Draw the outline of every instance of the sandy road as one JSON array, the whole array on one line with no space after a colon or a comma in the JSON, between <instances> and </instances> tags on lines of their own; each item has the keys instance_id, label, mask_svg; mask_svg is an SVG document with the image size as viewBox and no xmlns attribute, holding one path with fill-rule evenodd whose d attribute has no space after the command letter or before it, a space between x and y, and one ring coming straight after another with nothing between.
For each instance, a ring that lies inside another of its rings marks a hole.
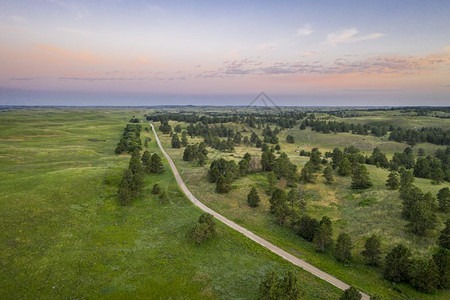
<instances>
[{"instance_id":1,"label":"sandy road","mask_svg":"<svg viewBox=\"0 0 450 300\"><path fill-rule=\"evenodd\" d=\"M191 202L202 210L213 215L217 219L226 225L237 231L276 254L295 265L331 284L342 290L347 290L350 286L337 278L321 270L276 246L250 231L237 224L211 209L199 201L189 190L182 179L174 163L163 147L152 123L151 126L158 145L161 151L168 161L178 184L184 193ZM363 300L369 300L370 298L367 294L360 292Z\"/></svg>"}]
</instances>

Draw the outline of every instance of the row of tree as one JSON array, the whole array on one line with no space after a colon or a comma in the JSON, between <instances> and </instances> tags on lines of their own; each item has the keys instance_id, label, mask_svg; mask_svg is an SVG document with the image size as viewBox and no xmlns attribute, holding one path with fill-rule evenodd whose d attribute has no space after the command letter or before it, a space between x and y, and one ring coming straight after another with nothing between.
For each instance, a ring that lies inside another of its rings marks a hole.
<instances>
[{"instance_id":1,"label":"row of tree","mask_svg":"<svg viewBox=\"0 0 450 300\"><path fill-rule=\"evenodd\" d=\"M132 153L136 150L140 151L142 148L140 135L142 127L140 124L127 124L121 137L115 149L115 154L121 154L126 152L128 153Z\"/></svg>"}]
</instances>

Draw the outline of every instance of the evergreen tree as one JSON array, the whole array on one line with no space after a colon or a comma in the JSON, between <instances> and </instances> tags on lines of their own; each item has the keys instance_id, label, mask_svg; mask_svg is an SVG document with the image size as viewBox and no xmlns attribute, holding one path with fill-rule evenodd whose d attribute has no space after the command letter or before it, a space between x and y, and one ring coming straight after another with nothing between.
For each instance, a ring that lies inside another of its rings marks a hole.
<instances>
[{"instance_id":1,"label":"evergreen tree","mask_svg":"<svg viewBox=\"0 0 450 300\"><path fill-rule=\"evenodd\" d=\"M295 141L294 136L290 135L287 135L286 140L287 143L294 143Z\"/></svg>"},{"instance_id":2,"label":"evergreen tree","mask_svg":"<svg viewBox=\"0 0 450 300\"><path fill-rule=\"evenodd\" d=\"M259 205L260 199L259 195L258 195L257 191L253 186L247 197L247 202L250 207L256 207Z\"/></svg>"},{"instance_id":3,"label":"evergreen tree","mask_svg":"<svg viewBox=\"0 0 450 300\"><path fill-rule=\"evenodd\" d=\"M344 157L340 162L338 166L338 175L343 176L348 176L352 174L352 166L348 158L346 157Z\"/></svg>"},{"instance_id":4,"label":"evergreen tree","mask_svg":"<svg viewBox=\"0 0 450 300\"><path fill-rule=\"evenodd\" d=\"M269 150L267 150L262 153L261 160L262 170L265 171L269 171L269 172L273 170L275 162L275 155Z\"/></svg>"},{"instance_id":5,"label":"evergreen tree","mask_svg":"<svg viewBox=\"0 0 450 300\"><path fill-rule=\"evenodd\" d=\"M280 298L284 299L289 300L296 300L301 298L302 292L299 286L299 284L297 276L291 271L289 271L284 277L282 281L281 282L281 286L280 290L282 291L281 296Z\"/></svg>"},{"instance_id":6,"label":"evergreen tree","mask_svg":"<svg viewBox=\"0 0 450 300\"><path fill-rule=\"evenodd\" d=\"M159 185L158 184L154 184L152 189L152 193L155 194L159 194L161 191L161 189Z\"/></svg>"},{"instance_id":7,"label":"evergreen tree","mask_svg":"<svg viewBox=\"0 0 450 300\"><path fill-rule=\"evenodd\" d=\"M386 186L391 190L395 190L399 188L400 187L400 183L398 177L398 173L395 171L391 171L388 176L388 178L386 182Z\"/></svg>"},{"instance_id":8,"label":"evergreen tree","mask_svg":"<svg viewBox=\"0 0 450 300\"><path fill-rule=\"evenodd\" d=\"M151 158L151 173L160 173L164 172L164 167L162 163L161 158L155 153L154 153Z\"/></svg>"},{"instance_id":9,"label":"evergreen tree","mask_svg":"<svg viewBox=\"0 0 450 300\"><path fill-rule=\"evenodd\" d=\"M186 147L188 144L187 132L185 131L183 131L181 139L181 146Z\"/></svg>"},{"instance_id":10,"label":"evergreen tree","mask_svg":"<svg viewBox=\"0 0 450 300\"><path fill-rule=\"evenodd\" d=\"M358 290L353 287L348 287L350 288L346 289L339 299L340 300L359 300L363 297L362 296Z\"/></svg>"},{"instance_id":11,"label":"evergreen tree","mask_svg":"<svg viewBox=\"0 0 450 300\"><path fill-rule=\"evenodd\" d=\"M174 129L175 132L177 133L181 133L182 129L180 125L181 124L177 124Z\"/></svg>"},{"instance_id":12,"label":"evergreen tree","mask_svg":"<svg viewBox=\"0 0 450 300\"><path fill-rule=\"evenodd\" d=\"M320 225L318 221L316 219L312 218L307 215L304 215L300 218L298 226L299 230L298 232L300 236L309 241L313 241L315 235Z\"/></svg>"},{"instance_id":13,"label":"evergreen tree","mask_svg":"<svg viewBox=\"0 0 450 300\"><path fill-rule=\"evenodd\" d=\"M274 172L272 171L267 174L267 176L268 188L266 192L268 195L272 195L272 194L277 186L278 181Z\"/></svg>"},{"instance_id":14,"label":"evergreen tree","mask_svg":"<svg viewBox=\"0 0 450 300\"><path fill-rule=\"evenodd\" d=\"M402 213L402 217L407 220L410 220L412 214L413 206L418 202L422 200L424 195L420 189L414 186L412 186L405 190L404 189L404 193L402 197L403 198L402 202L403 206Z\"/></svg>"},{"instance_id":15,"label":"evergreen tree","mask_svg":"<svg viewBox=\"0 0 450 300\"><path fill-rule=\"evenodd\" d=\"M145 173L147 173L147 174L151 173L151 155L149 151L147 150L143 153L142 158L142 162Z\"/></svg>"},{"instance_id":16,"label":"evergreen tree","mask_svg":"<svg viewBox=\"0 0 450 300\"><path fill-rule=\"evenodd\" d=\"M442 212L446 213L450 212L450 191L448 187L440 189L437 195L438 200L439 204L439 210Z\"/></svg>"},{"instance_id":17,"label":"evergreen tree","mask_svg":"<svg viewBox=\"0 0 450 300\"><path fill-rule=\"evenodd\" d=\"M283 203L286 202L286 195L284 191L278 188L276 188L272 194L271 198L269 199L270 207L270 211L273 213L275 213L277 207Z\"/></svg>"},{"instance_id":18,"label":"evergreen tree","mask_svg":"<svg viewBox=\"0 0 450 300\"><path fill-rule=\"evenodd\" d=\"M435 227L436 220L435 209L435 200L432 195L428 192L419 200L414 202L411 207L409 213L409 222L407 226L411 232L420 236L425 235L426 231Z\"/></svg>"},{"instance_id":19,"label":"evergreen tree","mask_svg":"<svg viewBox=\"0 0 450 300\"><path fill-rule=\"evenodd\" d=\"M403 199L405 196L409 191L412 187L412 185L414 181L414 177L413 173L409 170L405 170L403 167L400 171L400 195Z\"/></svg>"},{"instance_id":20,"label":"evergreen tree","mask_svg":"<svg viewBox=\"0 0 450 300\"><path fill-rule=\"evenodd\" d=\"M241 161L239 161L238 165L239 169L239 173L242 175L248 174L250 165L251 159L252 159L250 154L248 153L246 153Z\"/></svg>"},{"instance_id":21,"label":"evergreen tree","mask_svg":"<svg viewBox=\"0 0 450 300\"><path fill-rule=\"evenodd\" d=\"M351 188L354 189L364 189L368 188L372 186L367 169L364 165L358 165L355 169L352 175L352 179Z\"/></svg>"},{"instance_id":22,"label":"evergreen tree","mask_svg":"<svg viewBox=\"0 0 450 300\"><path fill-rule=\"evenodd\" d=\"M438 243L440 246L450 250L450 219L446 219L448 220L445 223L446 227L442 230L438 239Z\"/></svg>"},{"instance_id":23,"label":"evergreen tree","mask_svg":"<svg viewBox=\"0 0 450 300\"><path fill-rule=\"evenodd\" d=\"M374 266L378 265L381 259L381 242L379 238L379 237L374 234L366 240L365 244L365 248L361 253L364 257L365 258L367 263L373 266Z\"/></svg>"},{"instance_id":24,"label":"evergreen tree","mask_svg":"<svg viewBox=\"0 0 450 300\"><path fill-rule=\"evenodd\" d=\"M301 298L302 294L297 277L294 273L290 271L282 278L276 275L276 273L272 270L265 275L263 280L260 285L259 291L259 295L258 299L263 300L276 300L281 299L292 300L296 300Z\"/></svg>"},{"instance_id":25,"label":"evergreen tree","mask_svg":"<svg viewBox=\"0 0 450 300\"><path fill-rule=\"evenodd\" d=\"M397 283L404 282L409 280L409 275L411 267L411 253L409 249L405 246L403 244L399 244L394 248L386 255L384 273L384 277L389 280Z\"/></svg>"},{"instance_id":26,"label":"evergreen tree","mask_svg":"<svg viewBox=\"0 0 450 300\"><path fill-rule=\"evenodd\" d=\"M319 226L314 236L313 241L316 251L323 252L327 249L328 249L333 245L332 234L333 233L331 220L326 216L324 216L320 222Z\"/></svg>"},{"instance_id":27,"label":"evergreen tree","mask_svg":"<svg viewBox=\"0 0 450 300\"><path fill-rule=\"evenodd\" d=\"M192 235L193 240L195 241L197 245L201 244L204 240L211 237L215 235L215 225L212 214L207 213L203 213L200 217L193 230Z\"/></svg>"},{"instance_id":28,"label":"evergreen tree","mask_svg":"<svg viewBox=\"0 0 450 300\"><path fill-rule=\"evenodd\" d=\"M323 176L326 180L327 183L330 184L334 181L334 178L332 169L329 165L324 169L323 174Z\"/></svg>"},{"instance_id":29,"label":"evergreen tree","mask_svg":"<svg viewBox=\"0 0 450 300\"><path fill-rule=\"evenodd\" d=\"M314 173L314 167L311 162L307 162L300 172L300 181L306 183L314 183L317 176Z\"/></svg>"},{"instance_id":30,"label":"evergreen tree","mask_svg":"<svg viewBox=\"0 0 450 300\"><path fill-rule=\"evenodd\" d=\"M220 176L218 180L217 179L216 188L216 192L219 193L228 193L231 189L231 187L230 180L224 177L225 176Z\"/></svg>"},{"instance_id":31,"label":"evergreen tree","mask_svg":"<svg viewBox=\"0 0 450 300\"><path fill-rule=\"evenodd\" d=\"M338 261L343 262L349 262L351 258L351 250L353 246L350 236L346 233L341 233L338 237L336 241L335 256Z\"/></svg>"},{"instance_id":32,"label":"evergreen tree","mask_svg":"<svg viewBox=\"0 0 450 300\"><path fill-rule=\"evenodd\" d=\"M417 259L413 261L411 269L411 284L415 287L421 291L429 293L435 291L439 285L440 282L439 277L439 271L433 259L428 260L424 259Z\"/></svg>"},{"instance_id":33,"label":"evergreen tree","mask_svg":"<svg viewBox=\"0 0 450 300\"><path fill-rule=\"evenodd\" d=\"M135 150L132 155L129 163L129 167L128 169L130 170L132 175L130 185L130 189L131 197L134 198L138 197L143 187L144 182L143 184L144 169L142 164L140 155L138 150Z\"/></svg>"},{"instance_id":34,"label":"evergreen tree","mask_svg":"<svg viewBox=\"0 0 450 300\"><path fill-rule=\"evenodd\" d=\"M124 206L129 205L131 204L132 196L131 186L132 184L132 177L133 177L132 173L130 169L126 169L122 177L121 181L119 185L118 196L119 203Z\"/></svg>"},{"instance_id":35,"label":"evergreen tree","mask_svg":"<svg viewBox=\"0 0 450 300\"><path fill-rule=\"evenodd\" d=\"M440 247L437 252L433 255L433 259L438 269L439 287L445 289L450 287L450 250L442 247Z\"/></svg>"},{"instance_id":36,"label":"evergreen tree","mask_svg":"<svg viewBox=\"0 0 450 300\"><path fill-rule=\"evenodd\" d=\"M285 178L288 180L293 180L294 177L297 170L297 168L289 159L286 153L283 152L275 161L275 163L273 169L278 178Z\"/></svg>"},{"instance_id":37,"label":"evergreen tree","mask_svg":"<svg viewBox=\"0 0 450 300\"><path fill-rule=\"evenodd\" d=\"M310 159L309 161L314 169L314 171L319 171L321 167L321 161L322 161L321 157L321 153L318 148L313 148L311 151Z\"/></svg>"},{"instance_id":38,"label":"evergreen tree","mask_svg":"<svg viewBox=\"0 0 450 300\"><path fill-rule=\"evenodd\" d=\"M181 142L179 138L177 133L175 133L172 137L171 144L173 149L174 148L181 148Z\"/></svg>"},{"instance_id":39,"label":"evergreen tree","mask_svg":"<svg viewBox=\"0 0 450 300\"><path fill-rule=\"evenodd\" d=\"M300 197L298 190L295 188L293 188L288 192L287 199L291 205L291 209L293 209L295 204L296 204Z\"/></svg>"}]
</instances>

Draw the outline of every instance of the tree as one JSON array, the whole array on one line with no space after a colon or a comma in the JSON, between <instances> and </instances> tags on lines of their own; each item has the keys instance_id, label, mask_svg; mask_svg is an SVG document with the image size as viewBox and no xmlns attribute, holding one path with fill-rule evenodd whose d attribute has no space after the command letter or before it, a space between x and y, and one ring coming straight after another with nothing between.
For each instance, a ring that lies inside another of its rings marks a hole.
<instances>
[{"instance_id":1,"label":"tree","mask_svg":"<svg viewBox=\"0 0 450 300\"><path fill-rule=\"evenodd\" d=\"M181 146L186 147L188 144L187 132L185 131L183 131L181 139Z\"/></svg>"},{"instance_id":2,"label":"tree","mask_svg":"<svg viewBox=\"0 0 450 300\"><path fill-rule=\"evenodd\" d=\"M374 234L366 240L365 244L365 248L361 253L364 257L369 265L375 266L378 265L381 259L381 242L379 238L379 237Z\"/></svg>"},{"instance_id":3,"label":"tree","mask_svg":"<svg viewBox=\"0 0 450 300\"><path fill-rule=\"evenodd\" d=\"M301 289L300 289L297 276L291 271L281 278L272 270L265 275L263 280L260 285L259 291L259 295L258 299L271 300L276 300L280 299L293 300L300 299L302 294Z\"/></svg>"},{"instance_id":4,"label":"tree","mask_svg":"<svg viewBox=\"0 0 450 300\"><path fill-rule=\"evenodd\" d=\"M129 184L131 197L134 198L138 197L143 187L143 182L144 170L139 152L139 150L134 150L130 160L128 169L130 170L132 175L131 180Z\"/></svg>"},{"instance_id":5,"label":"tree","mask_svg":"<svg viewBox=\"0 0 450 300\"><path fill-rule=\"evenodd\" d=\"M403 244L399 244L394 248L386 255L384 273L384 277L387 279L397 283L404 282L409 280L409 275L411 267L411 253L409 249L405 246Z\"/></svg>"},{"instance_id":6,"label":"tree","mask_svg":"<svg viewBox=\"0 0 450 300\"><path fill-rule=\"evenodd\" d=\"M348 158L346 157L344 157L340 162L338 166L338 175L343 176L349 176L352 172L352 167L350 162Z\"/></svg>"},{"instance_id":7,"label":"tree","mask_svg":"<svg viewBox=\"0 0 450 300\"><path fill-rule=\"evenodd\" d=\"M228 193L231 189L231 187L230 180L224 177L225 176L220 176L216 184L216 189L215 189L217 193Z\"/></svg>"},{"instance_id":8,"label":"tree","mask_svg":"<svg viewBox=\"0 0 450 300\"><path fill-rule=\"evenodd\" d=\"M151 174L151 155L149 151L147 149L143 154L141 159L142 161L143 166L145 173L149 174L150 172Z\"/></svg>"},{"instance_id":9,"label":"tree","mask_svg":"<svg viewBox=\"0 0 450 300\"><path fill-rule=\"evenodd\" d=\"M240 175L244 175L248 173L249 171L250 163L252 158L250 154L248 153L246 153L243 158L238 164L239 170Z\"/></svg>"},{"instance_id":10,"label":"tree","mask_svg":"<svg viewBox=\"0 0 450 300\"><path fill-rule=\"evenodd\" d=\"M351 189L365 189L371 187L372 185L367 169L364 165L358 165L353 172L352 177Z\"/></svg>"},{"instance_id":11,"label":"tree","mask_svg":"<svg viewBox=\"0 0 450 300\"><path fill-rule=\"evenodd\" d=\"M151 158L151 173L160 173L164 172L164 167L162 163L161 158L155 153L154 153Z\"/></svg>"},{"instance_id":12,"label":"tree","mask_svg":"<svg viewBox=\"0 0 450 300\"><path fill-rule=\"evenodd\" d=\"M433 259L428 260L424 259L417 259L412 263L411 272L411 284L415 287L421 291L429 293L435 291L439 285L440 282L439 277L439 271Z\"/></svg>"},{"instance_id":13,"label":"tree","mask_svg":"<svg viewBox=\"0 0 450 300\"><path fill-rule=\"evenodd\" d=\"M278 178L285 178L288 180L293 180L294 177L297 170L297 168L289 159L286 153L283 152L275 161L275 163L273 167L273 171L274 171Z\"/></svg>"},{"instance_id":14,"label":"tree","mask_svg":"<svg viewBox=\"0 0 450 300\"><path fill-rule=\"evenodd\" d=\"M405 196L411 188L414 181L414 176L411 170L405 170L403 167L400 171L400 195L403 199Z\"/></svg>"},{"instance_id":15,"label":"tree","mask_svg":"<svg viewBox=\"0 0 450 300\"><path fill-rule=\"evenodd\" d=\"M204 240L211 237L215 235L215 225L212 214L206 213L202 213L192 232L192 237L195 242L197 245L201 244Z\"/></svg>"},{"instance_id":16,"label":"tree","mask_svg":"<svg viewBox=\"0 0 450 300\"><path fill-rule=\"evenodd\" d=\"M388 178L386 182L386 187L387 187L391 190L395 190L399 188L400 187L400 183L398 177L398 173L395 171L391 171L388 176Z\"/></svg>"},{"instance_id":17,"label":"tree","mask_svg":"<svg viewBox=\"0 0 450 300\"><path fill-rule=\"evenodd\" d=\"M284 191L278 188L276 188L272 194L271 198L269 199L270 207L270 211L275 214L275 210L277 206L281 203L286 202L286 195Z\"/></svg>"},{"instance_id":18,"label":"tree","mask_svg":"<svg viewBox=\"0 0 450 300\"><path fill-rule=\"evenodd\" d=\"M300 236L309 241L313 241L315 235L319 227L319 222L315 219L307 215L303 215L300 219L299 221L298 228L299 228L298 232Z\"/></svg>"},{"instance_id":19,"label":"tree","mask_svg":"<svg viewBox=\"0 0 450 300\"><path fill-rule=\"evenodd\" d=\"M152 193L155 194L159 194L161 191L161 189L159 185L158 184L154 184L152 189Z\"/></svg>"},{"instance_id":20,"label":"tree","mask_svg":"<svg viewBox=\"0 0 450 300\"><path fill-rule=\"evenodd\" d=\"M319 171L321 167L321 161L322 161L321 157L321 153L318 148L313 148L311 151L310 159L309 161L313 167L314 169L314 171Z\"/></svg>"},{"instance_id":21,"label":"tree","mask_svg":"<svg viewBox=\"0 0 450 300\"><path fill-rule=\"evenodd\" d=\"M300 172L300 181L304 182L305 183L314 183L317 176L314 173L314 167L311 162L307 162Z\"/></svg>"},{"instance_id":22,"label":"tree","mask_svg":"<svg viewBox=\"0 0 450 300\"><path fill-rule=\"evenodd\" d=\"M330 219L326 216L324 216L321 221L320 220L319 226L314 236L313 241L316 251L323 252L327 249L331 247L333 243L332 236L333 231L332 228L332 223Z\"/></svg>"},{"instance_id":23,"label":"tree","mask_svg":"<svg viewBox=\"0 0 450 300\"><path fill-rule=\"evenodd\" d=\"M338 261L343 262L349 262L351 258L351 250L353 247L352 241L350 237L347 233L341 233L338 237L336 241L335 256Z\"/></svg>"},{"instance_id":24,"label":"tree","mask_svg":"<svg viewBox=\"0 0 450 300\"><path fill-rule=\"evenodd\" d=\"M267 150L262 153L261 160L262 170L265 171L269 171L269 172L273 170L275 162L275 156L272 151L268 150Z\"/></svg>"},{"instance_id":25,"label":"tree","mask_svg":"<svg viewBox=\"0 0 450 300\"><path fill-rule=\"evenodd\" d=\"M438 238L438 243L440 246L450 250L450 219L447 219L446 223L445 221L445 227L441 232L439 237Z\"/></svg>"},{"instance_id":26,"label":"tree","mask_svg":"<svg viewBox=\"0 0 450 300\"><path fill-rule=\"evenodd\" d=\"M267 174L268 188L266 192L268 195L272 195L277 185L278 181L274 172L272 171Z\"/></svg>"},{"instance_id":27,"label":"tree","mask_svg":"<svg viewBox=\"0 0 450 300\"><path fill-rule=\"evenodd\" d=\"M132 173L130 169L126 169L128 170L125 170L120 183L119 185L118 196L119 203L124 206L129 205L131 204L132 194L131 190L132 180Z\"/></svg>"},{"instance_id":28,"label":"tree","mask_svg":"<svg viewBox=\"0 0 450 300\"><path fill-rule=\"evenodd\" d=\"M247 202L250 207L256 207L259 205L260 199L259 195L258 195L257 191L253 186L247 197Z\"/></svg>"},{"instance_id":29,"label":"tree","mask_svg":"<svg viewBox=\"0 0 450 300\"><path fill-rule=\"evenodd\" d=\"M325 181L329 184L331 184L334 180L333 172L331 166L328 165L324 170L323 173L323 177L327 180Z\"/></svg>"},{"instance_id":30,"label":"tree","mask_svg":"<svg viewBox=\"0 0 450 300\"><path fill-rule=\"evenodd\" d=\"M172 138L171 142L172 148L181 148L181 143L177 133L175 133L172 137Z\"/></svg>"},{"instance_id":31,"label":"tree","mask_svg":"<svg viewBox=\"0 0 450 300\"><path fill-rule=\"evenodd\" d=\"M359 300L363 297L362 296L358 290L353 287L348 287L350 288L346 289L339 299L340 300Z\"/></svg>"},{"instance_id":32,"label":"tree","mask_svg":"<svg viewBox=\"0 0 450 300\"><path fill-rule=\"evenodd\" d=\"M177 124L174 129L175 132L177 133L181 133L182 129L180 124Z\"/></svg>"},{"instance_id":33,"label":"tree","mask_svg":"<svg viewBox=\"0 0 450 300\"><path fill-rule=\"evenodd\" d=\"M439 210L446 213L449 212L450 212L450 191L448 187L440 189L437 195L438 200L439 204Z\"/></svg>"},{"instance_id":34,"label":"tree","mask_svg":"<svg viewBox=\"0 0 450 300\"><path fill-rule=\"evenodd\" d=\"M434 228L436 223L435 206L435 200L430 192L428 192L420 199L414 202L410 208L409 214L409 222L407 226L411 232L420 236L424 236L427 230Z\"/></svg>"},{"instance_id":35,"label":"tree","mask_svg":"<svg viewBox=\"0 0 450 300\"><path fill-rule=\"evenodd\" d=\"M296 202L299 200L300 196L298 191L297 188L293 188L288 192L287 199L291 205L291 209L293 209Z\"/></svg>"},{"instance_id":36,"label":"tree","mask_svg":"<svg viewBox=\"0 0 450 300\"><path fill-rule=\"evenodd\" d=\"M433 259L438 269L439 287L445 289L450 287L450 250L442 247L440 247L437 252L433 255Z\"/></svg>"},{"instance_id":37,"label":"tree","mask_svg":"<svg viewBox=\"0 0 450 300\"><path fill-rule=\"evenodd\" d=\"M287 143L294 143L295 141L294 136L290 135L287 135L286 140Z\"/></svg>"}]
</instances>

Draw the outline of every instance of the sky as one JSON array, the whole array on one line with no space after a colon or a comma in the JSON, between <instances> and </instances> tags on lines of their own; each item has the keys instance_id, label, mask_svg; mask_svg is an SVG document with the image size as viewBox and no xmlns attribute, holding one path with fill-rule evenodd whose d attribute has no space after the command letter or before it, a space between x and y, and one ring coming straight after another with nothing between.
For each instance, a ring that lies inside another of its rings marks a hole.
<instances>
[{"instance_id":1,"label":"sky","mask_svg":"<svg viewBox=\"0 0 450 300\"><path fill-rule=\"evenodd\" d=\"M450 2L429 0L325 1L282 1L209 1L57 0L1 0L0 5L0 105L184 105L247 105L262 91L269 95L277 105L300 105L305 106L328 105L368 105L450 105Z\"/></svg>"}]
</instances>

